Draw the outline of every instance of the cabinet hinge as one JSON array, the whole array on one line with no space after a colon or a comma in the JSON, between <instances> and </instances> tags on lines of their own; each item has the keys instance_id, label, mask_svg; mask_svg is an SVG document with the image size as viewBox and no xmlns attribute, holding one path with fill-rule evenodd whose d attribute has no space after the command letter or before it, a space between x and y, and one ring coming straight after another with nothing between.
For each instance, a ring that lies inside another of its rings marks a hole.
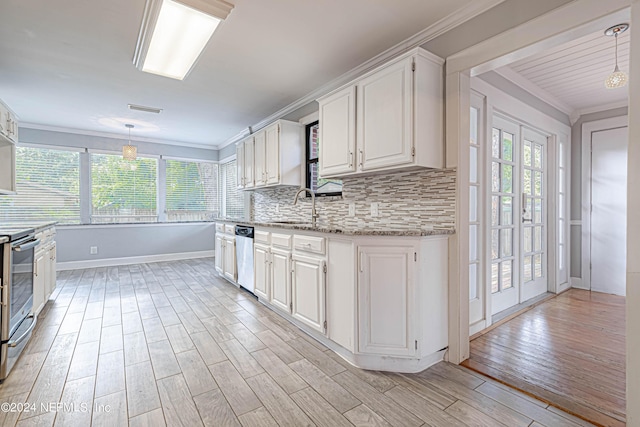
<instances>
[{"instance_id":1,"label":"cabinet hinge","mask_svg":"<svg viewBox=\"0 0 640 427\"><path fill-rule=\"evenodd\" d=\"M412 157L415 157L415 147L412 147L411 152Z\"/></svg>"},{"instance_id":2,"label":"cabinet hinge","mask_svg":"<svg viewBox=\"0 0 640 427\"><path fill-rule=\"evenodd\" d=\"M325 264L323 264L323 273L327 273L327 265Z\"/></svg>"},{"instance_id":3,"label":"cabinet hinge","mask_svg":"<svg viewBox=\"0 0 640 427\"><path fill-rule=\"evenodd\" d=\"M417 351L418 347L418 342L419 341L415 340L415 348Z\"/></svg>"},{"instance_id":4,"label":"cabinet hinge","mask_svg":"<svg viewBox=\"0 0 640 427\"><path fill-rule=\"evenodd\" d=\"M294 303L290 302L290 310L293 311L293 304Z\"/></svg>"},{"instance_id":5,"label":"cabinet hinge","mask_svg":"<svg viewBox=\"0 0 640 427\"><path fill-rule=\"evenodd\" d=\"M326 319L323 323L323 326L324 330L327 330L327 323Z\"/></svg>"},{"instance_id":6,"label":"cabinet hinge","mask_svg":"<svg viewBox=\"0 0 640 427\"><path fill-rule=\"evenodd\" d=\"M412 63L412 71L415 72L416 68L415 60L413 60Z\"/></svg>"}]
</instances>

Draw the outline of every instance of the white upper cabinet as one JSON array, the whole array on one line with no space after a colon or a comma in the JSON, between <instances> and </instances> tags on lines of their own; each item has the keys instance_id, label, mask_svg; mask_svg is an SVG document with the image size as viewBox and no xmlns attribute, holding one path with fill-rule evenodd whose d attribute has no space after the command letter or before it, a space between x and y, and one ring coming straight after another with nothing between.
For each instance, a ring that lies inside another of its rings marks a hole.
<instances>
[{"instance_id":1,"label":"white upper cabinet","mask_svg":"<svg viewBox=\"0 0 640 427\"><path fill-rule=\"evenodd\" d=\"M244 141L244 161L243 170L244 184L244 188L254 188L254 139L255 138L251 137Z\"/></svg>"},{"instance_id":2,"label":"white upper cabinet","mask_svg":"<svg viewBox=\"0 0 640 427\"><path fill-rule=\"evenodd\" d=\"M321 144L319 168L321 177L330 177L418 168L442 168L444 164L443 115L443 77L442 70L443 60L420 48L416 48L356 80L347 86L319 99L320 135Z\"/></svg>"},{"instance_id":3,"label":"white upper cabinet","mask_svg":"<svg viewBox=\"0 0 640 427\"><path fill-rule=\"evenodd\" d=\"M255 187L261 187L266 185L266 140L265 133L266 132L262 131L255 134L254 141L254 175Z\"/></svg>"},{"instance_id":4,"label":"white upper cabinet","mask_svg":"<svg viewBox=\"0 0 640 427\"><path fill-rule=\"evenodd\" d=\"M412 98L413 76L412 59L391 65L360 81L357 86L357 140L360 171L367 171L391 166L409 164L413 162L412 114Z\"/></svg>"},{"instance_id":5,"label":"white upper cabinet","mask_svg":"<svg viewBox=\"0 0 640 427\"><path fill-rule=\"evenodd\" d=\"M16 150L15 143L18 142L18 125L16 115L0 100L0 194L15 194L16 189L15 180L15 162Z\"/></svg>"},{"instance_id":6,"label":"white upper cabinet","mask_svg":"<svg viewBox=\"0 0 640 427\"><path fill-rule=\"evenodd\" d=\"M300 169L303 159L303 142L301 132L301 127L298 123L280 120L237 145L237 159L242 158L242 174L243 182L238 188L245 189L286 185L298 186L302 183Z\"/></svg>"},{"instance_id":7,"label":"white upper cabinet","mask_svg":"<svg viewBox=\"0 0 640 427\"><path fill-rule=\"evenodd\" d=\"M236 158L237 180L237 185L238 189L245 189L245 141L236 144Z\"/></svg>"},{"instance_id":8,"label":"white upper cabinet","mask_svg":"<svg viewBox=\"0 0 640 427\"><path fill-rule=\"evenodd\" d=\"M319 105L319 123L322 147L319 154L320 174L322 176L354 172L356 168L355 162L356 150L356 86L351 86L341 90L326 98Z\"/></svg>"},{"instance_id":9,"label":"white upper cabinet","mask_svg":"<svg viewBox=\"0 0 640 427\"><path fill-rule=\"evenodd\" d=\"M237 177L237 183L238 189L253 188L254 186L254 137L252 136L236 144Z\"/></svg>"}]
</instances>

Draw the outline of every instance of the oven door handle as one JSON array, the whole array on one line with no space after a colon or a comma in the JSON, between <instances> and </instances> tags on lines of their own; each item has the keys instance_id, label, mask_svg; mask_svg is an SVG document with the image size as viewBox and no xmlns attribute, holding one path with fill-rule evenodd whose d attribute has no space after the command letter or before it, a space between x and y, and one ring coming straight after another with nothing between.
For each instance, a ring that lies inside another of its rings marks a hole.
<instances>
[{"instance_id":1,"label":"oven door handle","mask_svg":"<svg viewBox=\"0 0 640 427\"><path fill-rule=\"evenodd\" d=\"M25 320L29 318L33 318L33 321L31 325L21 336L14 340L11 340L6 344L10 347L15 347L27 337L32 331L35 327L37 323L37 318L33 313L25 318Z\"/></svg>"},{"instance_id":2,"label":"oven door handle","mask_svg":"<svg viewBox=\"0 0 640 427\"><path fill-rule=\"evenodd\" d=\"M25 251L33 248L39 244L40 243L40 239L36 239L27 243L16 246L12 248L14 251L19 252Z\"/></svg>"}]
</instances>

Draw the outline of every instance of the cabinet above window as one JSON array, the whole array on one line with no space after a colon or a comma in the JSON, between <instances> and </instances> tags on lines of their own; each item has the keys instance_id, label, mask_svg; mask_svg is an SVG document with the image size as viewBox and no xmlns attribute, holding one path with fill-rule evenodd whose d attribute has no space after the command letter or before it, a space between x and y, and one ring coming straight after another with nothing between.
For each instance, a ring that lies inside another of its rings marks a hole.
<instances>
[{"instance_id":1,"label":"cabinet above window","mask_svg":"<svg viewBox=\"0 0 640 427\"><path fill-rule=\"evenodd\" d=\"M319 173L321 178L335 177L420 168L442 168L444 164L443 113L443 79L442 68L444 61L421 48L417 48L385 64L345 86L319 99L320 138L323 148L320 152Z\"/></svg>"},{"instance_id":2,"label":"cabinet above window","mask_svg":"<svg viewBox=\"0 0 640 427\"><path fill-rule=\"evenodd\" d=\"M301 175L300 170L302 159L302 149L301 126L294 122L280 120L236 144L237 164L237 180L239 189L249 189L280 186L285 185L299 186L301 182Z\"/></svg>"}]
</instances>

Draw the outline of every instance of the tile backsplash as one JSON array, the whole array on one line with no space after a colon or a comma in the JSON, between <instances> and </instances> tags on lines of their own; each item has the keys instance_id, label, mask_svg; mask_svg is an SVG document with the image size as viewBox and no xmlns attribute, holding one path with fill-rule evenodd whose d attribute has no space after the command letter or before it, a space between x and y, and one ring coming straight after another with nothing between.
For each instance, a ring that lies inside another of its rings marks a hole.
<instances>
[{"instance_id":1,"label":"tile backsplash","mask_svg":"<svg viewBox=\"0 0 640 427\"><path fill-rule=\"evenodd\" d=\"M363 177L349 177L343 179L343 196L320 197L315 200L319 216L318 225L349 229L402 229L455 228L455 191L456 169L445 169L443 170L421 170ZM281 187L273 189L255 190L251 197L251 220L258 222L266 222L278 220L311 221L311 198L302 198L294 207L293 202L297 187ZM379 216L371 217L371 203L379 203ZM355 203L355 216L349 217L349 205Z\"/></svg>"}]
</instances>

